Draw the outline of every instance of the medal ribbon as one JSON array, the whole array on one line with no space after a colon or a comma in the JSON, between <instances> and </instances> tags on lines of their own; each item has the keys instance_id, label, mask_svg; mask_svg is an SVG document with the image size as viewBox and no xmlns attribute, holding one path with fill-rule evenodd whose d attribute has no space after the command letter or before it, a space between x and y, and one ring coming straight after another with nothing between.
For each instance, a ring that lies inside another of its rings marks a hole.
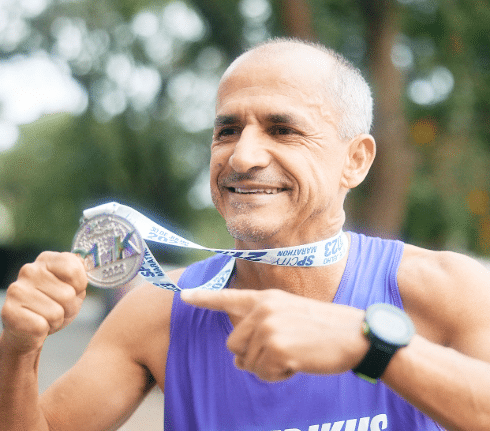
<instances>
[{"instance_id":1,"label":"medal ribbon","mask_svg":"<svg viewBox=\"0 0 490 431\"><path fill-rule=\"evenodd\" d=\"M156 223L132 208L118 203L112 202L84 210L83 214L86 219L102 214L114 214L124 218L136 228L144 240L180 247L204 250L227 255L232 258L216 276L198 288L217 290L225 286L233 269L236 258L281 266L305 267L324 266L333 264L341 260L347 252L348 241L345 233L341 231L332 238L304 245L270 249L250 250L235 250L207 248L183 238ZM156 260L145 243L144 262L139 272L147 281L160 287L176 291L180 290L165 273Z\"/></svg>"}]
</instances>

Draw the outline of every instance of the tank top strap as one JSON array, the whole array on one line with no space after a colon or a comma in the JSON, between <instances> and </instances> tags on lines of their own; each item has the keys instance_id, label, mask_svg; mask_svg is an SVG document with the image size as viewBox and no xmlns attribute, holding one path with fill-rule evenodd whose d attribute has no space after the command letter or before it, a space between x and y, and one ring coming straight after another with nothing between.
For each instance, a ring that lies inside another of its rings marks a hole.
<instances>
[{"instance_id":1,"label":"tank top strap","mask_svg":"<svg viewBox=\"0 0 490 431\"><path fill-rule=\"evenodd\" d=\"M361 309L365 309L373 303L385 302L403 308L397 280L397 274L403 253L404 243L397 240L387 240L349 232L351 240L347 264L337 292L334 298L335 303L349 305Z\"/></svg>"}]
</instances>

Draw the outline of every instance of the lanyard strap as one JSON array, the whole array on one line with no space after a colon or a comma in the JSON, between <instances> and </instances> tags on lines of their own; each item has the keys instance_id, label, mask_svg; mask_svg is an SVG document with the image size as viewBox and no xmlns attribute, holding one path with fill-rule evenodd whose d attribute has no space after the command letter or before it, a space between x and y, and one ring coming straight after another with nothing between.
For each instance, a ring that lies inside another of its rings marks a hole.
<instances>
[{"instance_id":1,"label":"lanyard strap","mask_svg":"<svg viewBox=\"0 0 490 431\"><path fill-rule=\"evenodd\" d=\"M304 245L270 249L250 250L235 250L207 248L187 240L159 225L142 214L130 207L114 202L105 204L84 210L83 215L86 220L101 214L115 214L127 220L136 228L144 240L155 242L172 246L204 250L227 255L232 258L216 276L199 288L216 290L221 289L226 285L234 267L235 258L281 266L305 267L322 266L333 264L341 260L347 252L348 241L345 233L341 231L332 238ZM176 291L181 289L175 285L158 263L145 243L144 260L139 272L148 281L160 287Z\"/></svg>"}]
</instances>

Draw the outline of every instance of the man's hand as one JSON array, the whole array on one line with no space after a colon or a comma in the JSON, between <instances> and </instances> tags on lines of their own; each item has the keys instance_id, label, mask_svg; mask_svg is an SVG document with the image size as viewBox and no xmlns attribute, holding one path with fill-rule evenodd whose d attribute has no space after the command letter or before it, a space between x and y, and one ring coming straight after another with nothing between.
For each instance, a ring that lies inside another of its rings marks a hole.
<instances>
[{"instance_id":1,"label":"man's hand","mask_svg":"<svg viewBox=\"0 0 490 431\"><path fill-rule=\"evenodd\" d=\"M274 381L285 379L297 372L321 374L336 374L350 370L361 361L368 349L368 343L361 331L364 312L350 307L328 303L306 298L279 290L267 290L263 291L226 289L220 291L188 290L181 292L181 298L190 304L200 307L227 312L235 327L227 342L228 349L235 354L235 363L237 367L254 373L263 380Z\"/></svg>"},{"instance_id":2,"label":"man's hand","mask_svg":"<svg viewBox=\"0 0 490 431\"><path fill-rule=\"evenodd\" d=\"M9 286L5 302L1 314L4 329L2 337L10 347L21 352L27 352L39 349L47 336L61 329L67 325L75 318L79 311L86 294L87 278L83 263L80 257L70 253L42 252L34 263L24 265L21 269L17 280Z\"/></svg>"}]
</instances>

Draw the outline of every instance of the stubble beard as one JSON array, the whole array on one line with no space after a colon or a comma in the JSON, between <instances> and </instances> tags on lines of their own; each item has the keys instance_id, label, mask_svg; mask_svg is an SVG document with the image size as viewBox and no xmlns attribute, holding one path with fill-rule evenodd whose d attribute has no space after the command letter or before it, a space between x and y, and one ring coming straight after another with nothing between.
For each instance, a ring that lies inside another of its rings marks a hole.
<instances>
[{"instance_id":1,"label":"stubble beard","mask_svg":"<svg viewBox=\"0 0 490 431\"><path fill-rule=\"evenodd\" d=\"M269 238L277 233L279 229L267 229L258 225L254 216L250 214L251 210L250 205L236 203L232 206L236 214L232 216L225 217L226 227L228 232L234 239L239 241L256 243L265 241ZM212 199L215 206L222 215L223 215L219 208L218 200L212 192Z\"/></svg>"},{"instance_id":2,"label":"stubble beard","mask_svg":"<svg viewBox=\"0 0 490 431\"><path fill-rule=\"evenodd\" d=\"M240 241L258 243L265 242L272 236L278 232L263 229L256 225L251 222L250 217L242 216L238 220L235 218L232 220L227 221L226 226L228 231L233 238Z\"/></svg>"}]
</instances>

